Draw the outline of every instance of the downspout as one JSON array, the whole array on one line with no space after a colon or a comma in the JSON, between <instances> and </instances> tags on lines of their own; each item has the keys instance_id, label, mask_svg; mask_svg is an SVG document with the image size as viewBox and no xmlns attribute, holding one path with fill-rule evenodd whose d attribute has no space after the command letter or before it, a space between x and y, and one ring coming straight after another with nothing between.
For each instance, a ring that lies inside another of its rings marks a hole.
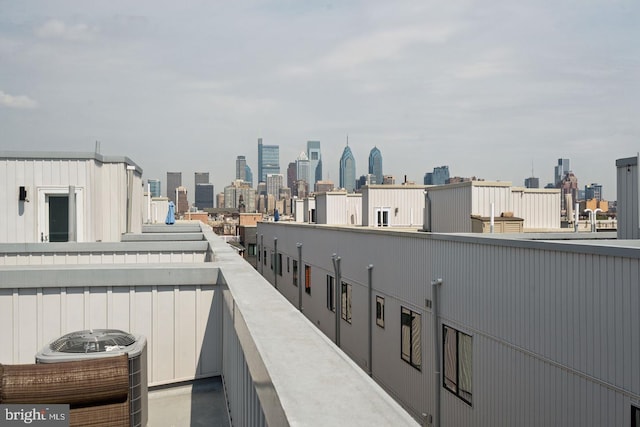
<instances>
[{"instance_id":1,"label":"downspout","mask_svg":"<svg viewBox=\"0 0 640 427\"><path fill-rule=\"evenodd\" d=\"M332 257L333 264L334 268L334 272L336 277L336 283L334 293L334 299L336 308L335 315L335 344L340 348L340 330L341 308L341 275L340 262L341 258L334 253Z\"/></svg>"},{"instance_id":2,"label":"downspout","mask_svg":"<svg viewBox=\"0 0 640 427\"><path fill-rule=\"evenodd\" d=\"M275 268L274 269L274 285L277 290L278 265L277 241L277 237L274 237L274 258L273 263Z\"/></svg>"},{"instance_id":3,"label":"downspout","mask_svg":"<svg viewBox=\"0 0 640 427\"><path fill-rule=\"evenodd\" d=\"M428 218L425 231L430 232L432 231L432 206L430 197L428 191L425 191L426 207Z\"/></svg>"},{"instance_id":4,"label":"downspout","mask_svg":"<svg viewBox=\"0 0 640 427\"><path fill-rule=\"evenodd\" d=\"M490 208L491 212L490 215L490 233L494 233L495 219L495 207L494 203L491 203Z\"/></svg>"},{"instance_id":5,"label":"downspout","mask_svg":"<svg viewBox=\"0 0 640 427\"><path fill-rule=\"evenodd\" d=\"M367 267L368 273L368 292L369 296L368 313L368 320L369 318L368 327L368 375L372 378L372 338L373 311L372 307L373 303L372 280L373 265L371 264Z\"/></svg>"},{"instance_id":6,"label":"downspout","mask_svg":"<svg viewBox=\"0 0 640 427\"><path fill-rule=\"evenodd\" d=\"M434 408L433 421L432 425L435 427L440 427L440 402L441 380L440 357L438 331L439 333L438 308L438 303L437 294L438 286L443 284L443 280L440 278L431 282L432 288L432 328L433 342L434 364Z\"/></svg>"},{"instance_id":7,"label":"downspout","mask_svg":"<svg viewBox=\"0 0 640 427\"><path fill-rule=\"evenodd\" d=\"M301 272L303 271L302 260L302 243L295 243L298 251L298 265L296 275L297 273L298 296L298 309L301 313L303 311L302 302L302 287Z\"/></svg>"}]
</instances>

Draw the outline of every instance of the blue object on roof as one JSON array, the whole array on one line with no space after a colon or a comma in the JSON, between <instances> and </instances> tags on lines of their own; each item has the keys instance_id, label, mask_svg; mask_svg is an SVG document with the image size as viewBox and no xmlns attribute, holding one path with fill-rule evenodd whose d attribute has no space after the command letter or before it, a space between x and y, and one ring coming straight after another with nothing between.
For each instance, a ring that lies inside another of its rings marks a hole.
<instances>
[{"instance_id":1,"label":"blue object on roof","mask_svg":"<svg viewBox=\"0 0 640 427\"><path fill-rule=\"evenodd\" d=\"M279 213L277 209L275 209L274 216L274 221L277 222L279 221L280 217Z\"/></svg>"},{"instance_id":2,"label":"blue object on roof","mask_svg":"<svg viewBox=\"0 0 640 427\"><path fill-rule=\"evenodd\" d=\"M166 217L165 224L169 225L173 225L175 222L175 206L173 202L169 200L168 208L168 212Z\"/></svg>"}]
</instances>

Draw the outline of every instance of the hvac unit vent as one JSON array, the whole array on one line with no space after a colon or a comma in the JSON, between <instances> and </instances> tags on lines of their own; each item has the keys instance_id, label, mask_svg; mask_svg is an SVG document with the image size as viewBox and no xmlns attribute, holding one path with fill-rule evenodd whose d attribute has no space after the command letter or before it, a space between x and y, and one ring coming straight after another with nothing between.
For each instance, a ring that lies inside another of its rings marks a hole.
<instances>
[{"instance_id":1,"label":"hvac unit vent","mask_svg":"<svg viewBox=\"0 0 640 427\"><path fill-rule=\"evenodd\" d=\"M130 426L145 426L148 418L147 408L148 408L146 340L144 336L135 336L120 330L108 329L96 329L94 330L86 330L69 333L53 341L36 355L36 363L49 363L82 360L88 358L107 357L127 353L129 360L129 376Z\"/></svg>"}]
</instances>

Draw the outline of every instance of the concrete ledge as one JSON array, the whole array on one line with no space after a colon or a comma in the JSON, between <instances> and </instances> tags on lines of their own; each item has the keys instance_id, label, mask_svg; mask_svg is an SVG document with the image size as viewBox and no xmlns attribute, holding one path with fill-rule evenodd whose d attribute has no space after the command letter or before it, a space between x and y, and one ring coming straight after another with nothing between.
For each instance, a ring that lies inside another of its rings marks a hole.
<instances>
[{"instance_id":1,"label":"concrete ledge","mask_svg":"<svg viewBox=\"0 0 640 427\"><path fill-rule=\"evenodd\" d=\"M72 287L113 286L122 286L203 285L218 285L219 268L209 264L197 264L171 264L143 265L116 264L108 265L67 265L45 266L9 266L0 268L0 289L23 288Z\"/></svg>"},{"instance_id":2,"label":"concrete ledge","mask_svg":"<svg viewBox=\"0 0 640 427\"><path fill-rule=\"evenodd\" d=\"M136 242L155 241L159 242L176 241L203 241L204 239L203 234L199 232L197 233L160 233L138 234L123 234L121 238L121 242Z\"/></svg>"},{"instance_id":3,"label":"concrete ledge","mask_svg":"<svg viewBox=\"0 0 640 427\"><path fill-rule=\"evenodd\" d=\"M187 223L183 224L181 223L177 223L173 225L159 224L148 224L142 226L142 232L145 233L198 233L202 231L198 223Z\"/></svg>"},{"instance_id":4,"label":"concrete ledge","mask_svg":"<svg viewBox=\"0 0 640 427\"><path fill-rule=\"evenodd\" d=\"M44 243L10 243L0 244L0 255L5 254L34 254L53 253L57 254L68 253L122 253L145 252L161 252L165 253L176 252L205 252L208 248L208 243L203 240L202 234L200 234L200 241L176 241L169 247L164 241L133 241L124 243L118 242L76 243L78 242Z\"/></svg>"}]
</instances>

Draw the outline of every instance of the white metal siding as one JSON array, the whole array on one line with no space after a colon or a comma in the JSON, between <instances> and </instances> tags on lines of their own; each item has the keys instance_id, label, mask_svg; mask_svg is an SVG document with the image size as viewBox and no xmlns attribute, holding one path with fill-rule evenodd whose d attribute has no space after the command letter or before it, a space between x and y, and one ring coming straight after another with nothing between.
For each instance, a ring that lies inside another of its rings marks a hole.
<instances>
[{"instance_id":1,"label":"white metal siding","mask_svg":"<svg viewBox=\"0 0 640 427\"><path fill-rule=\"evenodd\" d=\"M0 321L3 326L0 330L0 363L10 364L23 363L34 363L36 353L53 340L67 333L85 329L114 328L137 334L145 335L148 341L149 386L221 374L221 299L216 286L149 286L9 289L0 289Z\"/></svg>"},{"instance_id":2,"label":"white metal siding","mask_svg":"<svg viewBox=\"0 0 640 427\"><path fill-rule=\"evenodd\" d=\"M472 196L471 185L466 186L459 186L443 189L427 189L429 197L431 201L431 231L440 233L459 232L471 232L471 221L470 217L472 209Z\"/></svg>"},{"instance_id":3,"label":"white metal siding","mask_svg":"<svg viewBox=\"0 0 640 427\"><path fill-rule=\"evenodd\" d=\"M392 187L388 188L372 187L366 187L363 192L363 209L366 213L367 223L363 225L376 226L376 209L383 208L389 208L389 227L421 227L424 215L425 202L424 187Z\"/></svg>"},{"instance_id":4,"label":"white metal siding","mask_svg":"<svg viewBox=\"0 0 640 427\"><path fill-rule=\"evenodd\" d=\"M512 190L512 208L515 216L524 219L523 227L526 229L540 229L547 230L560 228L560 194L555 192L538 192L523 190Z\"/></svg>"}]
</instances>

